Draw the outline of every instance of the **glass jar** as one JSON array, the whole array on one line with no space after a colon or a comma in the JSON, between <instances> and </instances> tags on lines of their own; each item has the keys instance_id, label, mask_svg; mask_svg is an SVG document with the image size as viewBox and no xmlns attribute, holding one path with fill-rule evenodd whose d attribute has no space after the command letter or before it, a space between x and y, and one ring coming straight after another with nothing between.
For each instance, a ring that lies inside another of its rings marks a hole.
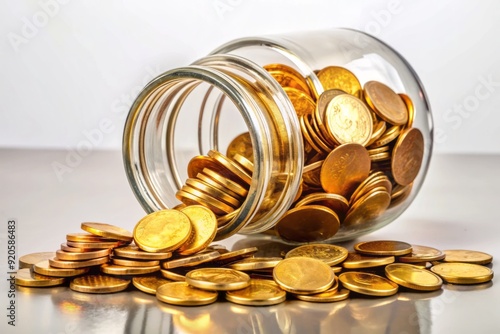
<instances>
[{"instance_id":1,"label":"glass jar","mask_svg":"<svg viewBox=\"0 0 500 334\"><path fill-rule=\"evenodd\" d=\"M424 143L422 164L410 190L406 191L381 215L355 226L343 227L326 241L332 242L352 239L386 225L403 213L419 191L426 174L432 150L432 118L426 94L415 72L402 56L381 41L362 32L348 29L331 29L333 30L293 33L286 35L238 39L221 46L205 57L187 66L165 72L147 84L133 103L125 125L123 141L123 156L127 175L134 193L145 210L149 212L174 207L180 203L175 195L187 178L187 166L193 155L206 155L209 150L224 151L232 139L243 132L248 132L251 139L253 154L253 173L248 194L238 210L230 216L229 222L219 227L216 239L224 239L238 232L248 234L270 231L296 201L301 188L303 171L306 160L305 147L298 118L291 100L277 81L262 67L269 64L284 64L302 74L315 98L325 91L317 75L317 71L329 66L340 66L349 70L358 78L361 85L372 80L384 83L396 92L410 96L414 110L413 128L418 128L423 135Z\"/></svg>"}]
</instances>

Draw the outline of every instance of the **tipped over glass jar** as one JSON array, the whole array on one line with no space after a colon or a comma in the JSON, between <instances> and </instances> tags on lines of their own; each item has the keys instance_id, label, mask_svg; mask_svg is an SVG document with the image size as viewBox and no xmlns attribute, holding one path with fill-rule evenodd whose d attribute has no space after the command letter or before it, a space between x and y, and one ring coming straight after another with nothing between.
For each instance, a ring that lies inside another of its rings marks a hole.
<instances>
[{"instance_id":1,"label":"tipped over glass jar","mask_svg":"<svg viewBox=\"0 0 500 334\"><path fill-rule=\"evenodd\" d=\"M348 29L333 29L262 37L237 39L221 46L208 55L187 66L165 72L147 84L133 103L124 128L123 155L127 175L136 197L147 212L198 204L210 208L218 218L217 241L238 233L248 234L263 233L274 235L288 243L334 242L352 239L380 228L395 220L412 202L423 183L432 152L432 117L426 94L415 72L403 57L383 42L362 32Z\"/></svg>"}]
</instances>

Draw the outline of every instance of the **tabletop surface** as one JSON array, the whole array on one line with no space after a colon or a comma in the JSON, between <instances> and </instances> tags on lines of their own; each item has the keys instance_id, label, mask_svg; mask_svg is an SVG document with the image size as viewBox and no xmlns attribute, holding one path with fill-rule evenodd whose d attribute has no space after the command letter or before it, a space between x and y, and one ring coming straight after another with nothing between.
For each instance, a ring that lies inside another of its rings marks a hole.
<instances>
[{"instance_id":1,"label":"tabletop surface","mask_svg":"<svg viewBox=\"0 0 500 334\"><path fill-rule=\"evenodd\" d=\"M500 290L497 276L489 283L468 286L445 284L442 290L429 293L400 292L394 296L381 298L355 298L339 302L321 304L292 300L273 306L262 307L240 306L223 300L203 307L182 307L165 304L146 294L134 289L114 294L91 295L75 292L66 287L30 289L17 289L14 297L8 296L7 239L7 220L16 220L16 252L18 256L35 252L55 251L64 240L67 233L80 231L80 222L99 221L121 226L131 230L144 213L129 187L123 168L120 151L93 151L76 161L70 151L1 149L0 154L0 216L2 220L0 260L1 290L0 303L2 311L0 333L238 333L495 333L500 333ZM344 245L351 247L354 242L369 240L396 240L443 249L466 249L479 250L493 255L493 271L498 266L500 225L498 221L500 178L500 156L476 155L434 155L424 184L416 199L400 218L383 228ZM274 249L277 245L269 240L235 236L219 243L235 249L255 245ZM8 325L8 308L13 299L15 307L15 327ZM55 171L58 163L66 165L67 169Z\"/></svg>"}]
</instances>

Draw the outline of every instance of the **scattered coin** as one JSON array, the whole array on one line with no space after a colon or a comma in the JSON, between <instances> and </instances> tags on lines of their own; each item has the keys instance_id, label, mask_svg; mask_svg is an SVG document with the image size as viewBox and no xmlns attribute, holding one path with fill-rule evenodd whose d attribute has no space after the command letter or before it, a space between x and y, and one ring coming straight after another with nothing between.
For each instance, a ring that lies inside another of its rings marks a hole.
<instances>
[{"instance_id":1,"label":"scattered coin","mask_svg":"<svg viewBox=\"0 0 500 334\"><path fill-rule=\"evenodd\" d=\"M231 291L227 291L225 297L229 301L237 304L255 306L262 306L275 305L284 302L286 299L286 292L277 285L274 281L262 279L250 279L250 285L243 289Z\"/></svg>"},{"instance_id":2,"label":"scattered coin","mask_svg":"<svg viewBox=\"0 0 500 334\"><path fill-rule=\"evenodd\" d=\"M157 288L156 295L157 299L161 301L169 304L185 306L198 306L211 304L217 300L218 294L216 291L211 291L198 289L184 282L173 282L164 284Z\"/></svg>"},{"instance_id":3,"label":"scattered coin","mask_svg":"<svg viewBox=\"0 0 500 334\"><path fill-rule=\"evenodd\" d=\"M347 272L339 275L339 279L342 284L345 288L357 293L366 295L382 297L383 296L390 296L395 294L398 290L398 285L387 279L383 277L374 274L362 272Z\"/></svg>"},{"instance_id":4,"label":"scattered coin","mask_svg":"<svg viewBox=\"0 0 500 334\"><path fill-rule=\"evenodd\" d=\"M481 265L468 263L459 263L451 262L449 263L442 263L431 267L431 271L438 275L445 281L449 283L458 284L475 284L484 283L490 281L493 277L493 271L489 268Z\"/></svg>"},{"instance_id":5,"label":"scattered coin","mask_svg":"<svg viewBox=\"0 0 500 334\"><path fill-rule=\"evenodd\" d=\"M121 291L125 290L128 286L131 281L115 277L104 275L86 275L80 277L74 278L70 283L70 289L80 292L89 293L112 293Z\"/></svg>"},{"instance_id":6,"label":"scattered coin","mask_svg":"<svg viewBox=\"0 0 500 334\"><path fill-rule=\"evenodd\" d=\"M484 265L488 264L492 262L493 257L489 254L482 252L470 250L444 250L445 256L443 262L457 262L477 264Z\"/></svg>"},{"instance_id":7,"label":"scattered coin","mask_svg":"<svg viewBox=\"0 0 500 334\"><path fill-rule=\"evenodd\" d=\"M387 278L399 285L410 289L422 291L432 291L440 289L443 283L441 278L437 275L429 271L410 264L398 263L394 263L385 267L385 271Z\"/></svg>"},{"instance_id":8,"label":"scattered coin","mask_svg":"<svg viewBox=\"0 0 500 334\"><path fill-rule=\"evenodd\" d=\"M246 273L232 269L226 268L202 268L190 271L186 276L186 282L191 285L198 288L208 290L226 291L244 289L250 284L250 278Z\"/></svg>"}]
</instances>

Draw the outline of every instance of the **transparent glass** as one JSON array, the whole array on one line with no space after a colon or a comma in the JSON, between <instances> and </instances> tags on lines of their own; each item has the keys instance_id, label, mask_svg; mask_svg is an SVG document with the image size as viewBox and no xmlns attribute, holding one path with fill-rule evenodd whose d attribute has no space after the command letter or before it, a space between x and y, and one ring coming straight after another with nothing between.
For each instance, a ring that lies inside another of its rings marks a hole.
<instances>
[{"instance_id":1,"label":"transparent glass","mask_svg":"<svg viewBox=\"0 0 500 334\"><path fill-rule=\"evenodd\" d=\"M415 112L413 127L420 129L424 137L424 157L419 173L408 196L391 206L382 215L359 226L342 227L330 242L352 239L387 225L404 212L416 196L424 180L431 156L433 127L430 107L423 87L417 75L403 57L380 40L361 32L347 29L331 30L294 33L287 35L239 39L221 46L205 57L186 67L174 69L164 73L150 82L139 95L132 106L125 127L123 141L123 156L128 179L137 198L147 212L173 207L180 203L174 195L187 178L187 164L193 156L206 154L211 148L223 152L232 139L243 132L249 131L253 146L254 168L249 194L231 221L218 229L217 239L223 239L235 233L259 233L272 228L293 203L301 181L304 159L304 148L299 122L292 104L283 89L262 67L267 64L278 63L291 66L302 74L317 95L324 91L315 71L332 65L345 67L355 74L362 85L369 80L380 81L399 93L405 93L412 99Z\"/></svg>"}]
</instances>

